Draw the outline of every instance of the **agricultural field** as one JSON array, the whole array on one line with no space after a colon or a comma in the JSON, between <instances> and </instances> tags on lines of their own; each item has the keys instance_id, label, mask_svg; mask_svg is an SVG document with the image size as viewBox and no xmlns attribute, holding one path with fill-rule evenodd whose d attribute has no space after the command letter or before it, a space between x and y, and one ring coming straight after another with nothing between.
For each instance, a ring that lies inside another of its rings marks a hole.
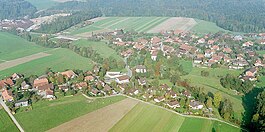
<instances>
[{"instance_id":1,"label":"agricultural field","mask_svg":"<svg viewBox=\"0 0 265 132\"><path fill-rule=\"evenodd\" d=\"M241 74L244 71L238 70L231 70L224 68L214 68L216 69L208 68L193 68L191 72L187 75L182 77L182 79L188 79L193 86L202 87L206 92L210 92L214 93L218 92L218 91L222 93L223 98L227 98L230 99L233 104L234 111L236 112L235 116L240 119L242 118L242 117L241 113L245 111L244 110L242 103L242 99L240 95L238 95L233 91L222 87L220 83L220 77L224 76L229 73L230 74L237 76ZM205 77L201 76L201 71L203 70L207 71L210 73L209 77Z\"/></svg>"},{"instance_id":2,"label":"agricultural field","mask_svg":"<svg viewBox=\"0 0 265 132\"><path fill-rule=\"evenodd\" d=\"M8 115L4 110L3 108L2 110L0 105L0 132L19 132L19 131L15 125L9 117Z\"/></svg>"},{"instance_id":3,"label":"agricultural field","mask_svg":"<svg viewBox=\"0 0 265 132\"><path fill-rule=\"evenodd\" d=\"M82 40L77 40L79 41L74 41L74 44L80 47L90 47L92 48L99 53L101 57L106 58L112 57L116 59L116 60L120 60L121 61L122 59L117 53L116 51L108 47L106 43L102 41L98 41Z\"/></svg>"},{"instance_id":4,"label":"agricultural field","mask_svg":"<svg viewBox=\"0 0 265 132\"><path fill-rule=\"evenodd\" d=\"M131 132L135 131L139 132L152 131L157 131L166 132L173 131L171 132L180 131L201 131L205 132L215 130L224 131L228 131L233 132L240 131L240 129L236 128L220 122L203 119L193 118L187 117L183 117L176 114L157 107L149 105L147 105L143 103L138 103L131 111L110 130L112 132L120 132L124 131Z\"/></svg>"},{"instance_id":5,"label":"agricultural field","mask_svg":"<svg viewBox=\"0 0 265 132\"><path fill-rule=\"evenodd\" d=\"M16 118L25 130L25 131L40 132L48 130L64 123L73 119L84 115L88 113L104 107L111 104L118 102L126 98L122 96L109 97L109 98L91 100L87 99L81 95L76 95L78 96L66 97L62 97L52 101L45 100L37 102L38 103L33 103L33 108L34 109L29 112L25 112L21 111L16 114L15 115Z\"/></svg>"},{"instance_id":6,"label":"agricultural field","mask_svg":"<svg viewBox=\"0 0 265 132\"><path fill-rule=\"evenodd\" d=\"M208 32L215 33L220 31L227 32L231 32L229 31L217 26L215 23L207 21L201 20L196 19L197 25L196 25L190 30L192 31L200 33L210 33Z\"/></svg>"},{"instance_id":7,"label":"agricultural field","mask_svg":"<svg viewBox=\"0 0 265 132\"><path fill-rule=\"evenodd\" d=\"M31 55L44 51L50 50L49 48L45 48L37 45L19 37L8 33L2 32L0 32L0 39L1 37L0 46L0 61L3 62L19 58Z\"/></svg>"},{"instance_id":8,"label":"agricultural field","mask_svg":"<svg viewBox=\"0 0 265 132\"><path fill-rule=\"evenodd\" d=\"M83 57L79 55L68 49L67 49L59 48L61 49L56 49L50 50L44 53L50 54L49 56L30 61L31 62L24 63L17 66L0 71L0 78L5 78L3 77L9 76L14 73L19 73L23 74L27 76L32 75L40 75L44 74L45 70L48 68L50 68L55 71L63 71L67 69L74 69L89 70L91 69L93 65L93 61L91 59Z\"/></svg>"}]
</instances>

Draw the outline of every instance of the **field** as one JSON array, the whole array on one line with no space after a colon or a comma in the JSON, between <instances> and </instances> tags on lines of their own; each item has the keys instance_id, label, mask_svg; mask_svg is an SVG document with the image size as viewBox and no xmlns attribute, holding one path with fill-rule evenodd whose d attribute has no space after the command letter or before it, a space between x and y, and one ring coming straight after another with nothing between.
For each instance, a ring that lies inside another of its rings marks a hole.
<instances>
[{"instance_id":1,"label":"field","mask_svg":"<svg viewBox=\"0 0 265 132\"><path fill-rule=\"evenodd\" d=\"M63 71L67 69L76 69L89 70L91 69L93 65L93 61L87 58L81 56L68 49L56 49L45 52L45 53L50 54L52 55L45 57L28 62L5 70L0 71L0 78L2 78L6 76L10 76L12 74L16 72L17 73L25 74L26 76L33 75L40 75L44 74L45 70L48 68L52 68L52 70L57 71Z\"/></svg>"},{"instance_id":2,"label":"field","mask_svg":"<svg viewBox=\"0 0 265 132\"><path fill-rule=\"evenodd\" d=\"M62 124L73 119L84 115L90 112L94 111L103 107L122 100L126 97L119 96L102 99L90 100L87 99L81 95L77 95L79 96L67 97L62 97L52 101L41 101L33 104L33 108L34 109L29 112L18 112L15 116L18 121L26 131L38 132L45 131Z\"/></svg>"},{"instance_id":3,"label":"field","mask_svg":"<svg viewBox=\"0 0 265 132\"><path fill-rule=\"evenodd\" d=\"M51 50L47 48L44 48L33 43L31 43L19 37L8 33L0 32L0 39L1 37L0 46L0 59L2 62L11 60L27 56L38 53L44 51Z\"/></svg>"},{"instance_id":4,"label":"field","mask_svg":"<svg viewBox=\"0 0 265 132\"><path fill-rule=\"evenodd\" d=\"M138 103L138 101L127 98L128 99L125 99L116 103L112 104L100 109L87 114L83 116L77 118L61 125L50 130L48 131L51 132L63 132L71 130L72 131L81 131L92 130L96 132L97 131L107 131L111 128Z\"/></svg>"},{"instance_id":5,"label":"field","mask_svg":"<svg viewBox=\"0 0 265 132\"><path fill-rule=\"evenodd\" d=\"M19 132L19 131L15 125L9 117L8 114L4 111L5 110L0 108L0 132Z\"/></svg>"},{"instance_id":6,"label":"field","mask_svg":"<svg viewBox=\"0 0 265 132\"><path fill-rule=\"evenodd\" d=\"M199 131L204 132L216 130L223 131L227 131L231 132L240 131L240 130L236 128L223 123L218 122L204 119L200 119L194 118L183 117L173 113L154 106L143 104L145 103L140 103L134 107L131 111L110 130L112 132L123 132L121 131L132 132L136 131L139 132L152 131L167 132L171 131L174 132L179 131L183 132L190 131Z\"/></svg>"},{"instance_id":7,"label":"field","mask_svg":"<svg viewBox=\"0 0 265 132\"><path fill-rule=\"evenodd\" d=\"M206 92L210 92L214 93L218 92L218 91L222 93L223 98L227 98L230 99L233 104L233 109L234 109L236 113L235 116L240 119L242 118L241 112L244 112L244 109L242 103L242 99L240 95L235 95L237 94L233 91L222 87L220 83L220 77L224 76L229 73L230 74L237 76L243 72L239 70L231 70L223 68L218 68L214 69L210 68L193 68L191 72L187 75L182 77L184 79L188 79L193 86L196 86L204 88ZM200 75L200 72L203 70L207 71L210 73L209 77L204 77Z\"/></svg>"},{"instance_id":8,"label":"field","mask_svg":"<svg viewBox=\"0 0 265 132\"><path fill-rule=\"evenodd\" d=\"M99 53L101 57L106 58L112 57L116 59L117 60L122 60L122 59L116 52L116 51L108 47L105 43L106 42L98 41L100 42L95 41L83 40L77 40L79 41L75 41L74 44L81 47L90 47L92 48Z\"/></svg>"},{"instance_id":9,"label":"field","mask_svg":"<svg viewBox=\"0 0 265 132\"><path fill-rule=\"evenodd\" d=\"M196 19L197 23L198 24L194 26L191 30L192 31L200 33L210 33L208 32L215 33L220 31L227 32L231 32L229 31L217 26L216 24L208 21L200 20Z\"/></svg>"}]
</instances>

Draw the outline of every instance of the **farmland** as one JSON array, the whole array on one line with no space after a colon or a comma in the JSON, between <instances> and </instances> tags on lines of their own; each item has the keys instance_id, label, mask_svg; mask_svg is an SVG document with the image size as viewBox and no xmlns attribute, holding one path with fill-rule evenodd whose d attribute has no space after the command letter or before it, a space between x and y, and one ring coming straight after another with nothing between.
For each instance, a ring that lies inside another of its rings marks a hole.
<instances>
[{"instance_id":1,"label":"farmland","mask_svg":"<svg viewBox=\"0 0 265 132\"><path fill-rule=\"evenodd\" d=\"M126 97L119 96L102 99L90 100L87 99L81 95L77 95L79 96L67 97L62 97L52 101L40 101L36 103L33 103L33 108L34 109L29 112L18 112L15 116L25 130L26 131L45 131L50 129L61 124L86 114L90 112L94 111L103 107L122 100Z\"/></svg>"},{"instance_id":2,"label":"farmland","mask_svg":"<svg viewBox=\"0 0 265 132\"><path fill-rule=\"evenodd\" d=\"M134 107L131 111L110 130L112 132L128 131L129 132L135 131L139 132L150 131L166 131L164 132L173 131L210 131L214 130L227 131L235 132L233 131L240 131L240 130L236 128L220 122L203 119L191 118L187 117L183 117L173 113L154 106L148 105L141 103L140 103Z\"/></svg>"},{"instance_id":3,"label":"farmland","mask_svg":"<svg viewBox=\"0 0 265 132\"><path fill-rule=\"evenodd\" d=\"M210 33L208 32L215 33L220 31L227 32L231 32L226 30L225 30L219 27L214 23L208 21L200 20L196 19L197 23L198 24L194 26L191 30L192 31L200 33Z\"/></svg>"},{"instance_id":4,"label":"farmland","mask_svg":"<svg viewBox=\"0 0 265 132\"><path fill-rule=\"evenodd\" d=\"M92 68L93 64L92 60L88 59L89 58L82 57L79 55L70 50L66 49L54 49L56 50L51 50L44 53L51 54L50 56L49 56L34 60L2 71L0 71L0 78L2 78L6 76L9 76L14 73L19 73L27 75L25 76L32 75L39 75L44 74L44 73L47 68L52 68L52 70L57 71L63 71L67 69L77 69L88 70Z\"/></svg>"},{"instance_id":5,"label":"farmland","mask_svg":"<svg viewBox=\"0 0 265 132\"><path fill-rule=\"evenodd\" d=\"M80 47L90 47L92 48L99 53L101 57L106 58L112 57L116 59L117 60L122 60L122 58L118 55L116 51L108 47L105 43L106 42L101 41L97 41L81 40L77 40L79 41L75 41L74 44Z\"/></svg>"},{"instance_id":6,"label":"farmland","mask_svg":"<svg viewBox=\"0 0 265 132\"><path fill-rule=\"evenodd\" d=\"M41 52L44 51L49 50L51 49L45 48L44 48L33 43L31 43L19 37L8 33L0 32L0 39L1 37L0 46L0 60L5 61L7 61L23 57Z\"/></svg>"},{"instance_id":7,"label":"farmland","mask_svg":"<svg viewBox=\"0 0 265 132\"><path fill-rule=\"evenodd\" d=\"M0 105L0 132L17 132L19 131L15 125L9 117L8 115L4 110L3 108L2 110Z\"/></svg>"}]
</instances>

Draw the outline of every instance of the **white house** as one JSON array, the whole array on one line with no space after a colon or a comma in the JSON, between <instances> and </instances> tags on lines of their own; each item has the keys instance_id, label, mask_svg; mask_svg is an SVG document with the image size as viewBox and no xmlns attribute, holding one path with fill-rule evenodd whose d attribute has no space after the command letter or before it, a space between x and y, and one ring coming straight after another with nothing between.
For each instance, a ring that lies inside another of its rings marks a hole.
<instances>
[{"instance_id":1,"label":"white house","mask_svg":"<svg viewBox=\"0 0 265 132\"><path fill-rule=\"evenodd\" d=\"M158 103L164 101L166 99L162 96L158 97L153 100Z\"/></svg>"},{"instance_id":2,"label":"white house","mask_svg":"<svg viewBox=\"0 0 265 132\"><path fill-rule=\"evenodd\" d=\"M166 104L167 106L173 109L180 108L180 105L178 101L174 100L175 101L171 101Z\"/></svg>"},{"instance_id":3,"label":"white house","mask_svg":"<svg viewBox=\"0 0 265 132\"><path fill-rule=\"evenodd\" d=\"M200 102L192 100L189 105L190 108L196 110L204 108L203 107L203 106Z\"/></svg>"},{"instance_id":4,"label":"white house","mask_svg":"<svg viewBox=\"0 0 265 132\"><path fill-rule=\"evenodd\" d=\"M145 66L143 65L137 65L135 70L136 70L137 73L146 73L147 71Z\"/></svg>"},{"instance_id":5,"label":"white house","mask_svg":"<svg viewBox=\"0 0 265 132\"><path fill-rule=\"evenodd\" d=\"M124 75L116 78L116 82L119 84L129 83L129 79L130 79L128 75Z\"/></svg>"}]
</instances>

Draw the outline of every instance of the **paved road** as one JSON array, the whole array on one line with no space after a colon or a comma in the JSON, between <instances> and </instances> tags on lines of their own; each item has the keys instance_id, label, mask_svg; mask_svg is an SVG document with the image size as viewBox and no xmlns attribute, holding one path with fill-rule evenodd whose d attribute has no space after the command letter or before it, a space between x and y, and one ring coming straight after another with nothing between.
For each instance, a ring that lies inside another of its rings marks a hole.
<instances>
[{"instance_id":1,"label":"paved road","mask_svg":"<svg viewBox=\"0 0 265 132\"><path fill-rule=\"evenodd\" d=\"M0 104L2 105L4 109L8 114L17 127L20 131L20 132L24 132L23 128L22 128L15 118L12 114L8 107L6 105L3 101L1 97L0 98Z\"/></svg>"},{"instance_id":2,"label":"paved road","mask_svg":"<svg viewBox=\"0 0 265 132\"><path fill-rule=\"evenodd\" d=\"M128 72L127 75L130 77L132 77L132 72L127 63L127 61L128 57L126 57L125 56L124 61L126 65L126 67L125 67Z\"/></svg>"}]
</instances>

